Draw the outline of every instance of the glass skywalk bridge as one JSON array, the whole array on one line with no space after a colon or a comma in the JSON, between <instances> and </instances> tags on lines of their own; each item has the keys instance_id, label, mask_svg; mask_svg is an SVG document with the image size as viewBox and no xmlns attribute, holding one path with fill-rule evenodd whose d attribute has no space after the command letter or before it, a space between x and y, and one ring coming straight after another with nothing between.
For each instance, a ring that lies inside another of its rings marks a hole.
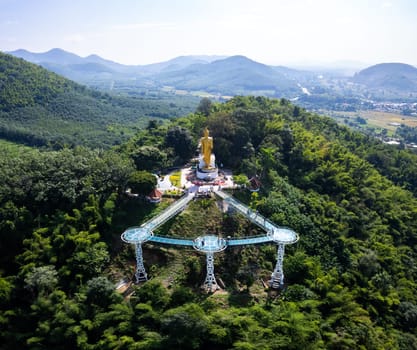
<instances>
[{"instance_id":1,"label":"glass skywalk bridge","mask_svg":"<svg viewBox=\"0 0 417 350\"><path fill-rule=\"evenodd\" d=\"M193 247L194 245L194 240L188 239L184 239L176 238L161 236L152 236L149 240L149 241L162 244L175 245L188 246Z\"/></svg>"},{"instance_id":2,"label":"glass skywalk bridge","mask_svg":"<svg viewBox=\"0 0 417 350\"><path fill-rule=\"evenodd\" d=\"M152 231L185 209L190 201L194 198L195 193L189 193L177 201L172 204L158 215L138 227L132 227L127 229L121 236L122 240L127 243L135 244L137 265L135 274L137 282L147 281L147 276L146 271L143 263L142 244L147 241L162 244L193 247L195 249L206 254L207 266L207 273L204 286L208 291L219 288L214 275L214 253L220 252L231 246L235 246L261 244L272 242L278 244L276 267L271 275L270 286L273 288L277 288L283 285L284 278L283 267L283 262L285 247L286 244L292 244L298 241L298 236L292 229L277 226L272 222L223 191L218 190L214 193L238 212L245 216L250 221L266 231L265 235L252 237L232 238L227 239L212 235L200 236L194 239L190 239L161 236L155 236Z\"/></svg>"},{"instance_id":3,"label":"glass skywalk bridge","mask_svg":"<svg viewBox=\"0 0 417 350\"><path fill-rule=\"evenodd\" d=\"M263 236L259 237L259 243L257 239L253 238L253 243L248 242L244 244L255 244L273 241L277 243L288 244L292 244L298 241L299 238L297 234L291 229L278 226L274 223L264 217L244 204L234 198L228 194L220 190L219 190L214 193L224 200L230 206L243 215L249 220L267 232L267 236ZM265 241L262 241L262 237L264 237ZM237 243L232 245L238 245Z\"/></svg>"}]
</instances>

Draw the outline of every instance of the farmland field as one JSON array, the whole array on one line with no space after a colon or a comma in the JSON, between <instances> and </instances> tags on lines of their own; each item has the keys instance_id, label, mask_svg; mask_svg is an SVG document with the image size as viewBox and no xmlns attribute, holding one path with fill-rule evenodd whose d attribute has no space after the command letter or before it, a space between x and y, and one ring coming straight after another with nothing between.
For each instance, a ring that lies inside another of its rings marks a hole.
<instances>
[{"instance_id":1,"label":"farmland field","mask_svg":"<svg viewBox=\"0 0 417 350\"><path fill-rule=\"evenodd\" d=\"M360 110L353 112L342 112L336 111L328 112L328 115L336 119L339 123L351 122L356 123L358 118L362 118L366 120L366 124L361 127L371 127L379 129L386 129L390 131L394 131L400 123L411 127L417 127L417 117L405 116L398 113L393 113L378 111Z\"/></svg>"}]
</instances>

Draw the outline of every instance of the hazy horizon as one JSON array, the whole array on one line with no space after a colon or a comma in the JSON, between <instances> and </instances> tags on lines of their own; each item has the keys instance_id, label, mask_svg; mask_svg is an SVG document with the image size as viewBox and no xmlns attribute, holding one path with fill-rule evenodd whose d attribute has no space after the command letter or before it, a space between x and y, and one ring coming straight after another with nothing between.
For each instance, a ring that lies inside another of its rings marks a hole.
<instances>
[{"instance_id":1,"label":"hazy horizon","mask_svg":"<svg viewBox=\"0 0 417 350\"><path fill-rule=\"evenodd\" d=\"M20 0L0 0L0 51L23 49L33 52L46 52L53 48L59 48L83 57L96 54L103 58L124 64L141 65L166 61L179 56L197 55L212 55L225 56L242 55L259 62L270 65L303 66L336 65L342 62L363 66L386 62L399 62L417 66L417 47L413 45L417 31L417 3L412 0L389 1L385 0L350 1L310 0L283 1L261 0L255 3L247 0L211 1L194 1L180 0L173 3L160 0L124 0L113 2L109 0L65 1L42 0L35 2Z\"/></svg>"},{"instance_id":2,"label":"hazy horizon","mask_svg":"<svg viewBox=\"0 0 417 350\"><path fill-rule=\"evenodd\" d=\"M360 67L365 68L371 65L365 62L354 61L344 60L329 62L309 61L301 62L290 62L287 64L279 64L274 66L285 66L291 68L305 69L312 68L322 68L335 69L342 68L346 69L353 68L351 69ZM163 63L183 57L192 57L206 59L210 58L207 62L212 62L230 57L237 56L243 56L237 54L235 55L225 56L213 54L192 54L188 55L181 55L169 58L164 61L151 62L143 65L151 64L149 65ZM45 54L55 49L62 50L66 52L71 54L75 54L81 58L85 58L96 55L103 59L112 61L116 63L123 64L123 63L98 55L93 52L89 54L85 55L80 55L74 52L69 51L61 48L52 48L48 50L40 52L36 52L28 50L24 48L20 48L15 50L4 52L13 52L23 50L33 54ZM267 63L255 60L251 57L245 56L244 57L262 64L267 64ZM386 62L378 62L374 64L383 63L388 63ZM407 63L405 62L397 62L400 63Z\"/></svg>"}]
</instances>

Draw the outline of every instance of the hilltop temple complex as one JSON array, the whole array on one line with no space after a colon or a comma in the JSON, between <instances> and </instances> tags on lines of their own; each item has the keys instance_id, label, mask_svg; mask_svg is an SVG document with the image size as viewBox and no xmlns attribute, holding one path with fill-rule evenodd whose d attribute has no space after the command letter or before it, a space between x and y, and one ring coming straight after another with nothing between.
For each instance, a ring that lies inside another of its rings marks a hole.
<instances>
[{"instance_id":1,"label":"hilltop temple complex","mask_svg":"<svg viewBox=\"0 0 417 350\"><path fill-rule=\"evenodd\" d=\"M206 255L206 266L207 272L203 287L207 292L212 292L220 288L217 283L214 272L214 254L224 251L229 247L262 244L272 242L277 244L277 256L275 268L271 275L269 286L274 289L282 287L284 283L283 261L284 259L285 245L296 243L299 237L293 230L285 227L280 227L246 205L238 201L229 194L221 190L221 186L206 185L215 182L219 175L218 169L215 162L215 156L213 152L213 138L209 136L209 130L205 128L204 135L200 140L200 151L199 162L194 175L202 181L185 191L183 197L173 203L155 217L137 227L132 227L125 230L121 237L123 241L134 245L136 254L136 283L144 282L148 279L143 259L142 246L147 241L155 243L176 246L184 246L192 248ZM187 238L175 238L167 236L154 236L154 231L163 224L186 209L189 203L198 196L200 188L210 187L217 199L222 201L227 208L242 215L249 221L264 230L266 234L259 236L237 237L224 237L212 234L204 234L193 239ZM259 190L260 182L256 178L254 189Z\"/></svg>"}]
</instances>

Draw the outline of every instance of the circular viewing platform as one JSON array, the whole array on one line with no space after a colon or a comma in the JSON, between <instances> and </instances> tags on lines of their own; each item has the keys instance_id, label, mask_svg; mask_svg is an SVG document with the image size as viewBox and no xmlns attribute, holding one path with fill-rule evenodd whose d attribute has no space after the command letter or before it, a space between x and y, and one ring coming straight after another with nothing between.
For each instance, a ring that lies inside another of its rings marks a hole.
<instances>
[{"instance_id":1,"label":"circular viewing platform","mask_svg":"<svg viewBox=\"0 0 417 350\"><path fill-rule=\"evenodd\" d=\"M152 232L142 227L132 227L127 229L122 233L121 238L124 242L134 244L139 243L143 243L150 239L151 236L153 235Z\"/></svg>"},{"instance_id":2,"label":"circular viewing platform","mask_svg":"<svg viewBox=\"0 0 417 350\"><path fill-rule=\"evenodd\" d=\"M226 239L213 235L207 235L205 236L200 236L195 239L194 238L193 245L194 249L198 250L198 251L207 253L211 252L212 253L219 252L225 250L227 246L227 242Z\"/></svg>"},{"instance_id":3,"label":"circular viewing platform","mask_svg":"<svg viewBox=\"0 0 417 350\"><path fill-rule=\"evenodd\" d=\"M272 238L270 239L276 243L288 244L292 244L298 241L299 237L297 233L290 229L286 228L275 228L267 234Z\"/></svg>"}]
</instances>

